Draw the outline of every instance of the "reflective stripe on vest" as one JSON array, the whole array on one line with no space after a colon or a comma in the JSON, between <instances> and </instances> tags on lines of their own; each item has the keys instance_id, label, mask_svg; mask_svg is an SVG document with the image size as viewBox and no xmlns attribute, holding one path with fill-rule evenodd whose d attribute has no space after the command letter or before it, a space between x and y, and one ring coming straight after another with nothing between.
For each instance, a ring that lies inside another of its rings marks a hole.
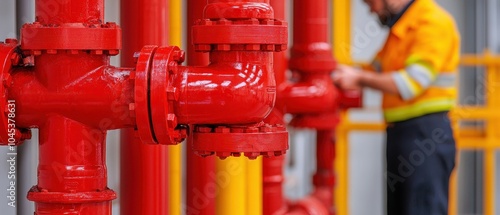
<instances>
[{"instance_id":1,"label":"reflective stripe on vest","mask_svg":"<svg viewBox=\"0 0 500 215\"><path fill-rule=\"evenodd\" d=\"M441 73L440 73L432 83L431 86L443 88L447 88L454 87L456 83L457 76L455 73L443 72Z\"/></svg>"},{"instance_id":2,"label":"reflective stripe on vest","mask_svg":"<svg viewBox=\"0 0 500 215\"><path fill-rule=\"evenodd\" d=\"M443 111L447 111L451 109L455 104L455 100L450 98L438 98L423 100L408 106L399 107L386 109L384 111L384 117L387 122L395 122L404 120L424 115Z\"/></svg>"}]
</instances>

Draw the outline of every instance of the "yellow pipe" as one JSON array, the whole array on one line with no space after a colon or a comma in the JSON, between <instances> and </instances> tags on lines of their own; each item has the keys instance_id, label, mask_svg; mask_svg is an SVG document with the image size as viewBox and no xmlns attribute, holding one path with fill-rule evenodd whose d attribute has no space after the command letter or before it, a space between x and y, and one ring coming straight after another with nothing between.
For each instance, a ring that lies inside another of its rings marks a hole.
<instances>
[{"instance_id":1,"label":"yellow pipe","mask_svg":"<svg viewBox=\"0 0 500 215\"><path fill-rule=\"evenodd\" d=\"M263 158L259 157L255 160L246 160L247 164L247 195L248 193L247 202L247 214L252 215L261 215L262 213L262 184L262 159Z\"/></svg>"},{"instance_id":2,"label":"yellow pipe","mask_svg":"<svg viewBox=\"0 0 500 215\"><path fill-rule=\"evenodd\" d=\"M336 59L339 63L346 64L351 64L352 61L351 56L351 1L347 0L333 0L332 7L332 21L333 53Z\"/></svg>"},{"instance_id":3,"label":"yellow pipe","mask_svg":"<svg viewBox=\"0 0 500 215\"><path fill-rule=\"evenodd\" d=\"M217 171L217 182L218 188L216 199L216 215L233 215L235 214L242 215L247 215L247 192L246 185L248 184L247 179L247 166L246 157L242 156L243 157L229 157L224 160L217 159L216 165Z\"/></svg>"},{"instance_id":4,"label":"yellow pipe","mask_svg":"<svg viewBox=\"0 0 500 215\"><path fill-rule=\"evenodd\" d=\"M170 41L169 41L171 45L181 46L182 44L182 13L183 9L181 0L170 0L170 8L169 13L170 23L170 32L169 37Z\"/></svg>"},{"instance_id":5,"label":"yellow pipe","mask_svg":"<svg viewBox=\"0 0 500 215\"><path fill-rule=\"evenodd\" d=\"M341 0L333 0L332 5L332 38L333 54L339 63L348 64L352 64L351 53L351 1ZM342 128L340 124L336 131L337 142L335 146L336 148L336 159L334 167L337 174L337 184L334 190L334 205L336 206L338 215L349 215L348 200L348 137L347 124L348 116L344 111L341 118L342 119L341 123L345 123L346 128Z\"/></svg>"},{"instance_id":6,"label":"yellow pipe","mask_svg":"<svg viewBox=\"0 0 500 215\"><path fill-rule=\"evenodd\" d=\"M453 110L450 115L452 118L456 118L460 120L466 120L483 119L487 120L493 118L500 118L500 113L497 108L481 107L466 107L460 106L453 109Z\"/></svg>"},{"instance_id":7,"label":"yellow pipe","mask_svg":"<svg viewBox=\"0 0 500 215\"><path fill-rule=\"evenodd\" d=\"M336 145L335 143L336 159L334 167L337 177L337 183L335 187L334 194L334 202L337 209L337 215L348 215L349 213L348 201L349 195L348 190L349 182L348 184L349 177L348 172L348 151L349 143L348 139L349 129L343 125L351 123L349 121L348 114L344 111L341 115L341 119L339 124L336 129Z\"/></svg>"},{"instance_id":8,"label":"yellow pipe","mask_svg":"<svg viewBox=\"0 0 500 215\"><path fill-rule=\"evenodd\" d=\"M484 203L485 215L494 215L494 211L495 203L494 205L495 193L495 180L494 182L495 174L495 150L493 149L487 149L489 150L485 150L484 177L484 183L483 187L484 197Z\"/></svg>"},{"instance_id":9,"label":"yellow pipe","mask_svg":"<svg viewBox=\"0 0 500 215\"><path fill-rule=\"evenodd\" d=\"M347 121L346 122L342 122L342 128L347 131L355 130L372 131L381 131L385 130L386 126L384 123L354 123Z\"/></svg>"},{"instance_id":10,"label":"yellow pipe","mask_svg":"<svg viewBox=\"0 0 500 215\"><path fill-rule=\"evenodd\" d=\"M182 178L181 165L181 145L174 146L170 146L168 151L169 177L169 206L169 215L181 215L181 201L182 197L181 190L182 185L181 182ZM169 36L170 40L170 44L174 45L181 46L182 40L182 29L181 25L182 21L182 5L181 0L170 0L169 15L170 23Z\"/></svg>"},{"instance_id":11,"label":"yellow pipe","mask_svg":"<svg viewBox=\"0 0 500 215\"><path fill-rule=\"evenodd\" d=\"M487 139L486 144L490 146L498 146L496 147L487 148L484 152L484 166L484 183L483 187L484 197L484 209L485 215L495 215L495 156L496 150L499 146L500 138L497 134L498 133L497 129L500 124L497 117L496 119L490 118L486 124L486 129ZM500 99L496 98L499 96L494 94L494 92L498 92L500 77L497 68L498 62L487 62L487 75L486 96L487 102L486 106L492 110L497 108L500 104ZM487 58L493 58L488 53L487 54Z\"/></svg>"}]
</instances>

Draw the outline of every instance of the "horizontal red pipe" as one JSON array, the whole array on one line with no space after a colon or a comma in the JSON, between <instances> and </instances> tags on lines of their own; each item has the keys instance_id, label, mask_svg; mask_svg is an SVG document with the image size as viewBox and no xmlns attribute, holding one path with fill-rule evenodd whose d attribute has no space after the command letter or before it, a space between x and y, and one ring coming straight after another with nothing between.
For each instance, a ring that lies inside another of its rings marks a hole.
<instances>
[{"instance_id":1,"label":"horizontal red pipe","mask_svg":"<svg viewBox=\"0 0 500 215\"><path fill-rule=\"evenodd\" d=\"M129 104L133 102L133 82L130 81L129 77L131 69L121 68L117 68L110 66L101 66L94 69L82 78L63 84L66 75L52 75L49 79L39 80L44 77L42 66L34 68L36 72L19 70L12 75L12 89L9 94L10 98L16 100L16 122L18 127L30 127L34 126L39 127L46 124L47 117L55 113L71 119L83 124L104 130L108 130L127 127L133 127L135 123L129 110ZM56 78L60 78L59 82ZM83 109L80 107L87 107Z\"/></svg>"},{"instance_id":2,"label":"horizontal red pipe","mask_svg":"<svg viewBox=\"0 0 500 215\"><path fill-rule=\"evenodd\" d=\"M332 83L329 77L329 74L319 74L315 75L304 75L302 81L295 83L291 83L291 82L280 85L279 92L277 96L277 106L283 107L286 113L297 114L319 113L326 112L333 112L337 110L338 106L338 90Z\"/></svg>"}]
</instances>

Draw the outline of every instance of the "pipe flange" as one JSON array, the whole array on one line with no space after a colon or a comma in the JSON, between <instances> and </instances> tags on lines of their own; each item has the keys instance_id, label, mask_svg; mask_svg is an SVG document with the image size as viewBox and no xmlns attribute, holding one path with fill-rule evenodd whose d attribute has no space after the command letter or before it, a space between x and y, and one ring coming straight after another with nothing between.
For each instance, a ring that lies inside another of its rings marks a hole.
<instances>
[{"instance_id":1,"label":"pipe flange","mask_svg":"<svg viewBox=\"0 0 500 215\"><path fill-rule=\"evenodd\" d=\"M279 156L284 155L288 147L288 133L283 125L273 125L262 123L252 126L196 126L191 137L192 139L193 137L192 146L195 153L203 157L213 155L215 155L222 159L232 156L239 157L243 153L247 158L254 159L261 155L266 157Z\"/></svg>"},{"instance_id":2,"label":"pipe flange","mask_svg":"<svg viewBox=\"0 0 500 215\"><path fill-rule=\"evenodd\" d=\"M167 47L145 46L137 56L137 62L135 74L132 78L135 78L135 102L130 105L131 109L136 117L137 131L138 135L142 142L150 144L156 144L175 145L183 141L187 135L187 127L178 126L177 121L177 117L174 112L174 103L179 99L179 91L173 85L173 79L179 64L184 61L184 52L177 47Z\"/></svg>"},{"instance_id":3,"label":"pipe flange","mask_svg":"<svg viewBox=\"0 0 500 215\"><path fill-rule=\"evenodd\" d=\"M37 203L50 203L71 204L86 203L107 201L111 201L117 198L116 193L112 190L108 188L104 190L100 191L76 192L69 193L63 192L52 192L45 189L41 189L37 186L33 186L29 191L27 196L28 200L33 201Z\"/></svg>"},{"instance_id":4,"label":"pipe flange","mask_svg":"<svg viewBox=\"0 0 500 215\"><path fill-rule=\"evenodd\" d=\"M143 143L154 144L159 144L154 137L152 125L151 126L150 121L151 115L149 107L149 71L152 66L151 63L153 55L157 48L157 46L146 46L142 48L141 52L136 55L137 60L135 72L131 74L131 79L134 79L135 84L134 93L134 103L129 104L130 110L134 113L136 120L136 131L139 138Z\"/></svg>"},{"instance_id":5,"label":"pipe flange","mask_svg":"<svg viewBox=\"0 0 500 215\"><path fill-rule=\"evenodd\" d=\"M66 52L72 54L76 54L80 51L87 51L92 54L100 55L104 54L109 55L117 55L121 47L121 29L117 24L111 22L103 24L75 23L71 23L59 25L43 25L37 22L25 24L21 30L21 47L25 55L41 55L42 53L51 54L56 54L60 52Z\"/></svg>"},{"instance_id":6,"label":"pipe flange","mask_svg":"<svg viewBox=\"0 0 500 215\"><path fill-rule=\"evenodd\" d=\"M173 85L174 78L177 73L177 68L184 60L185 53L176 46L170 46L166 47L161 47L156 50L153 58L150 79L150 107L152 124L156 140L161 144L175 145L183 141L187 135L187 128L180 126L178 128L177 117L174 112L174 103L178 101L179 97L179 89Z\"/></svg>"},{"instance_id":7,"label":"pipe flange","mask_svg":"<svg viewBox=\"0 0 500 215\"><path fill-rule=\"evenodd\" d=\"M4 43L0 42L0 60L3 61L1 66L0 79L3 82L0 85L0 105L4 110L4 114L0 114L0 145L19 145L23 140L31 138L31 131L28 129L20 129L15 127L15 101L8 102L8 88L12 83L12 79L10 74L12 68L22 64L22 56L17 52L18 42L16 39L6 39Z\"/></svg>"},{"instance_id":8,"label":"pipe flange","mask_svg":"<svg viewBox=\"0 0 500 215\"><path fill-rule=\"evenodd\" d=\"M192 30L192 40L196 51L208 52L209 51L262 51L277 52L286 50L288 39L287 23L283 21L275 19L258 19L254 18L229 20L231 19L220 19L212 20L208 19L198 20Z\"/></svg>"}]
</instances>

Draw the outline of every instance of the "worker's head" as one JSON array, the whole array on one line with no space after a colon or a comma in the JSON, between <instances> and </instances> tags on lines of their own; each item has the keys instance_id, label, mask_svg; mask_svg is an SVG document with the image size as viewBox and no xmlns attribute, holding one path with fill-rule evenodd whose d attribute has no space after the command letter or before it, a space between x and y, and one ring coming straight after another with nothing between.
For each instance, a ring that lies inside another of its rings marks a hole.
<instances>
[{"instance_id":1,"label":"worker's head","mask_svg":"<svg viewBox=\"0 0 500 215\"><path fill-rule=\"evenodd\" d=\"M371 12L376 14L380 20L381 24L386 25L392 16L399 13L411 0L363 0L369 7Z\"/></svg>"}]
</instances>

